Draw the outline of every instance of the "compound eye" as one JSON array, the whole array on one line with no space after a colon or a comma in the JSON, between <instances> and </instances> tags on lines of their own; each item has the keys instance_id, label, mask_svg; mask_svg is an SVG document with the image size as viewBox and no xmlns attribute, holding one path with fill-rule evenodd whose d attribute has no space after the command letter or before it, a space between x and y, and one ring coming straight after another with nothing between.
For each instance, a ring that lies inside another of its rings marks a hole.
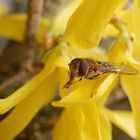
<instances>
[{"instance_id":1,"label":"compound eye","mask_svg":"<svg viewBox=\"0 0 140 140\"><path fill-rule=\"evenodd\" d=\"M78 71L78 76L85 76L88 72L89 68L88 63L84 60L83 59L80 63Z\"/></svg>"}]
</instances>

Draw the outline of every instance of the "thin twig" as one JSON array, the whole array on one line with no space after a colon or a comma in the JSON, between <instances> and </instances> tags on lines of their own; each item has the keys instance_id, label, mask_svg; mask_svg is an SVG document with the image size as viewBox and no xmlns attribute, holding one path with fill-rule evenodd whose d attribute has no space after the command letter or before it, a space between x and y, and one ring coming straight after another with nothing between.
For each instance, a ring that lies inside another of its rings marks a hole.
<instances>
[{"instance_id":1,"label":"thin twig","mask_svg":"<svg viewBox=\"0 0 140 140\"><path fill-rule=\"evenodd\" d=\"M9 87L17 85L17 83L21 82L22 79L22 82L24 78L25 79L27 73L25 71L21 71L15 75L14 76L10 78L6 81L0 85L0 92L2 92Z\"/></svg>"},{"instance_id":2,"label":"thin twig","mask_svg":"<svg viewBox=\"0 0 140 140\"><path fill-rule=\"evenodd\" d=\"M44 66L45 65L41 62L35 64L34 65L32 69L32 71L28 71L28 69L26 70L27 69L23 69L19 72L10 78L6 81L1 84L0 85L0 93L4 91L6 89L12 86L17 86L20 82L20 85L23 85L24 84L35 75L40 72L40 71Z\"/></svg>"},{"instance_id":3,"label":"thin twig","mask_svg":"<svg viewBox=\"0 0 140 140\"><path fill-rule=\"evenodd\" d=\"M39 25L40 19L42 15L43 7L44 0L28 0L28 13L27 26L25 40L26 45L25 45L27 49L26 58L25 62L22 64L23 68L30 70L31 70L32 67L35 61L35 57L37 52L38 46L36 41L36 37L38 29L39 29Z\"/></svg>"},{"instance_id":4,"label":"thin twig","mask_svg":"<svg viewBox=\"0 0 140 140\"><path fill-rule=\"evenodd\" d=\"M1 92L8 88L12 86L17 85L20 83L22 83L22 84L27 80L40 71L43 67L42 63L40 62L36 62L35 57L37 50L37 46L36 37L39 26L39 23L41 16L42 13L44 0L28 0L29 2L28 13L27 26L25 39L25 43L21 45L24 49L24 52L20 52L25 54L24 55L23 59L20 64L21 68L21 70L15 75L10 78L6 81L4 83L0 84L0 92ZM36 66L34 65L37 64Z\"/></svg>"},{"instance_id":5,"label":"thin twig","mask_svg":"<svg viewBox=\"0 0 140 140\"><path fill-rule=\"evenodd\" d=\"M29 0L28 3L29 3L28 6L28 15L27 26L26 37L26 41L28 42L37 40L36 39L36 37L39 26L39 22L42 14L43 8L43 6L44 0Z\"/></svg>"}]
</instances>

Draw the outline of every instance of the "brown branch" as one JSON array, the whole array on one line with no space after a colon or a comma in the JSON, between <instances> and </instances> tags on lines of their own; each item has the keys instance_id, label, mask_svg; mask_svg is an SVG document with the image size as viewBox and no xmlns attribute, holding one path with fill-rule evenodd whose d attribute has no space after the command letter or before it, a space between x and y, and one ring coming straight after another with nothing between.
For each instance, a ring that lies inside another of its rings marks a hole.
<instances>
[{"instance_id":1,"label":"brown branch","mask_svg":"<svg viewBox=\"0 0 140 140\"><path fill-rule=\"evenodd\" d=\"M42 15L43 7L44 0L28 0L28 13L27 26L25 40L25 46L27 49L26 55L25 59L26 59L22 65L25 69L31 69L33 65L36 60L35 59L38 47L38 45L36 41L36 38L37 32L39 28L39 22Z\"/></svg>"},{"instance_id":2,"label":"brown branch","mask_svg":"<svg viewBox=\"0 0 140 140\"><path fill-rule=\"evenodd\" d=\"M27 26L25 39L25 43L21 44L20 45L20 49L21 47L19 54L21 53L22 53L20 61L20 63L16 64L19 66L20 64L20 68L19 72L0 85L0 92L1 92L8 88L12 86L17 86L20 82L21 84L26 83L24 82L30 79L30 78L41 70L43 66L41 62L36 62L37 45L36 38L37 32L39 27L39 23L41 16L43 8L43 4L44 0L27 0L29 1L28 12ZM19 55L17 54L15 54L15 55ZM23 50L25 51L22 51Z\"/></svg>"},{"instance_id":3,"label":"brown branch","mask_svg":"<svg viewBox=\"0 0 140 140\"><path fill-rule=\"evenodd\" d=\"M43 6L44 0L29 0L28 3L29 1L28 8L28 15L27 26L26 37L26 41L28 42L37 40L36 39L36 37L39 26L39 22L42 14L43 8Z\"/></svg>"},{"instance_id":4,"label":"brown branch","mask_svg":"<svg viewBox=\"0 0 140 140\"><path fill-rule=\"evenodd\" d=\"M22 80L23 82L23 78L24 80L26 76L26 72L25 71L21 71L15 75L14 76L10 78L6 81L0 85L0 93L4 91L6 89L12 86L16 86L18 82L18 85Z\"/></svg>"},{"instance_id":5,"label":"brown branch","mask_svg":"<svg viewBox=\"0 0 140 140\"><path fill-rule=\"evenodd\" d=\"M45 65L41 62L37 63L35 63L30 71L29 71L28 67L26 68L24 68L19 72L10 78L6 81L1 84L0 85L0 93L4 91L6 89L12 86L17 86L20 82L20 85L23 85L24 84L35 75L39 72L40 72L40 71L44 66Z\"/></svg>"}]
</instances>

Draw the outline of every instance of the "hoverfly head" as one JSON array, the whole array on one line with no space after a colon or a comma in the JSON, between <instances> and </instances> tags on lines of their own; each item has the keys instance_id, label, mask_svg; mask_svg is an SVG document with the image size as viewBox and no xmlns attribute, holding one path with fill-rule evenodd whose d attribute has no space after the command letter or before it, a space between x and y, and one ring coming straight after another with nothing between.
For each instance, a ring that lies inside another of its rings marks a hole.
<instances>
[{"instance_id":1,"label":"hoverfly head","mask_svg":"<svg viewBox=\"0 0 140 140\"><path fill-rule=\"evenodd\" d=\"M74 58L76 59L73 59L69 65L69 67L70 71L74 78L75 77L81 77L85 76L88 72L89 68L88 63L86 60L78 58Z\"/></svg>"},{"instance_id":2,"label":"hoverfly head","mask_svg":"<svg viewBox=\"0 0 140 140\"><path fill-rule=\"evenodd\" d=\"M76 58L72 60L68 65L69 65L70 74L69 77L70 75L70 80L68 81L64 87L65 88L69 88L69 87L73 82L75 78L80 78L81 81L82 77L86 76L88 72L89 68L88 62L84 59Z\"/></svg>"}]
</instances>

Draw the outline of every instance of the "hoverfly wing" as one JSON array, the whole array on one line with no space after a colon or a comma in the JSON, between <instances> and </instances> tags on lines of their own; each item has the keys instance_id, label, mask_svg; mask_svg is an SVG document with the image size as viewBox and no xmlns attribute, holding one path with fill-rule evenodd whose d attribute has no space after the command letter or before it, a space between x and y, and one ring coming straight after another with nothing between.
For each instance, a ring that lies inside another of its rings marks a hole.
<instances>
[{"instance_id":1,"label":"hoverfly wing","mask_svg":"<svg viewBox=\"0 0 140 140\"><path fill-rule=\"evenodd\" d=\"M128 65L121 63L109 63L111 67L110 72L122 74L134 75L138 74L138 71L134 68Z\"/></svg>"}]
</instances>

